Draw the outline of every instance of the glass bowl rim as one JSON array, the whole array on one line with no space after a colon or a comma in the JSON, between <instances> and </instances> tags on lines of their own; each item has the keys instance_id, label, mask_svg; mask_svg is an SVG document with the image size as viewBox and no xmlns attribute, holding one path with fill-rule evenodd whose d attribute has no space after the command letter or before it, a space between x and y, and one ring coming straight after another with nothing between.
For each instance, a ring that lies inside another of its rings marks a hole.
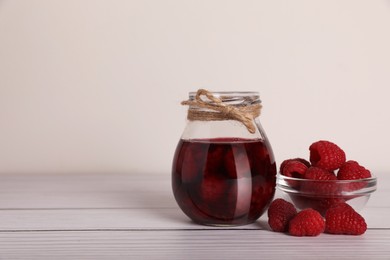
<instances>
[{"instance_id":1,"label":"glass bowl rim","mask_svg":"<svg viewBox=\"0 0 390 260\"><path fill-rule=\"evenodd\" d=\"M370 182L375 182L375 186L376 185L377 179L377 177L373 175L371 177L367 178L351 180L341 180L335 179L337 180L319 180L307 179L291 177L283 175L279 173L276 175L277 181L280 180L288 180L300 182L306 182L311 183L309 182L322 183L346 183L344 184L351 183Z\"/></svg>"},{"instance_id":2,"label":"glass bowl rim","mask_svg":"<svg viewBox=\"0 0 390 260\"><path fill-rule=\"evenodd\" d=\"M288 194L292 194L302 196L312 197L333 198L341 198L359 196L367 196L376 191L377 187L377 176L372 176L369 178L353 180L313 180L298 178L290 177L279 174L278 173L276 183L276 188L279 190ZM294 187L289 184L288 181L294 181L294 183L302 184L303 183L314 183L321 184L319 183L330 184L336 184L341 186L346 185L357 183L367 183L367 185L361 188L354 190L339 190L338 192L330 193L316 191L310 190L300 190L300 188Z\"/></svg>"}]
</instances>

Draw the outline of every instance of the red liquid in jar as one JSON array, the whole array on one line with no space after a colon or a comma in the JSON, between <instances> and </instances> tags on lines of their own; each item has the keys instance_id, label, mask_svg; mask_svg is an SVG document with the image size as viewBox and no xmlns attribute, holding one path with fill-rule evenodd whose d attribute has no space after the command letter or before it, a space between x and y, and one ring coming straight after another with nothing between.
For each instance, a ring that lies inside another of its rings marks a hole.
<instances>
[{"instance_id":1,"label":"red liquid in jar","mask_svg":"<svg viewBox=\"0 0 390 260\"><path fill-rule=\"evenodd\" d=\"M187 216L197 223L213 225L239 225L252 223L262 215L271 201L275 193L276 171L276 166L269 144L259 139L254 140L231 138L180 140L174 158L172 172L172 185L175 198L180 207Z\"/></svg>"}]
</instances>

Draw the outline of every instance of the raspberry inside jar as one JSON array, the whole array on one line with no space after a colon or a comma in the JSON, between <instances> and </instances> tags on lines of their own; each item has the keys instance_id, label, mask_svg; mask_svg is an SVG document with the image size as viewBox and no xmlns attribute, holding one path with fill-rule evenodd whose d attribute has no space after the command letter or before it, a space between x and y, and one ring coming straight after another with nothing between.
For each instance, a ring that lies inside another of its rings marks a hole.
<instances>
[{"instance_id":1,"label":"raspberry inside jar","mask_svg":"<svg viewBox=\"0 0 390 260\"><path fill-rule=\"evenodd\" d=\"M218 138L211 139L180 140L174 158L172 174L172 184L175 198L183 212L195 222L208 225L240 225L252 223L263 214L273 197L275 190L275 184L276 166L272 154L270 154L266 143L260 139Z\"/></svg>"}]
</instances>

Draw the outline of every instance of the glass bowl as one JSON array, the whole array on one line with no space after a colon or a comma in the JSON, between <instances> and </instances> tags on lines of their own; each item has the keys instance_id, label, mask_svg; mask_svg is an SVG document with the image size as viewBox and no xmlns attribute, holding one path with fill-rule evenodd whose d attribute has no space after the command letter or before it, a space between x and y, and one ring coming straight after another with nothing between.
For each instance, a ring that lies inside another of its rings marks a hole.
<instances>
[{"instance_id":1,"label":"glass bowl","mask_svg":"<svg viewBox=\"0 0 390 260\"><path fill-rule=\"evenodd\" d=\"M277 176L277 189L281 192L284 199L293 203L298 210L301 210L307 208L312 208L318 211L323 215L325 215L326 210L332 206L341 203L346 203L353 207L356 211L360 211L366 204L372 192L376 191L377 183L377 177L355 180L313 180L289 177L279 174Z\"/></svg>"}]
</instances>

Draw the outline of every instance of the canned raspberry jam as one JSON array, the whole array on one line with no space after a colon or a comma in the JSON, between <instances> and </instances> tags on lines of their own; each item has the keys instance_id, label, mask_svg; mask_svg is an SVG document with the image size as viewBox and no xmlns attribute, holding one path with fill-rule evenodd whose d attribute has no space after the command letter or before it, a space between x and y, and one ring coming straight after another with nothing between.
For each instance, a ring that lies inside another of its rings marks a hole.
<instances>
[{"instance_id":1,"label":"canned raspberry jam","mask_svg":"<svg viewBox=\"0 0 390 260\"><path fill-rule=\"evenodd\" d=\"M275 192L276 172L276 166L271 146L258 119L260 104L258 92L210 92L201 90L196 93L190 92L189 100L183 103L189 106L188 122L183 134L177 146L173 161L172 172L172 187L175 198L179 206L186 215L196 223L207 225L224 226L245 225L253 222L259 218L264 212L273 198ZM237 119L247 118L246 122ZM230 111L236 115L229 115ZM213 108L218 105L218 109Z\"/></svg>"}]
</instances>

